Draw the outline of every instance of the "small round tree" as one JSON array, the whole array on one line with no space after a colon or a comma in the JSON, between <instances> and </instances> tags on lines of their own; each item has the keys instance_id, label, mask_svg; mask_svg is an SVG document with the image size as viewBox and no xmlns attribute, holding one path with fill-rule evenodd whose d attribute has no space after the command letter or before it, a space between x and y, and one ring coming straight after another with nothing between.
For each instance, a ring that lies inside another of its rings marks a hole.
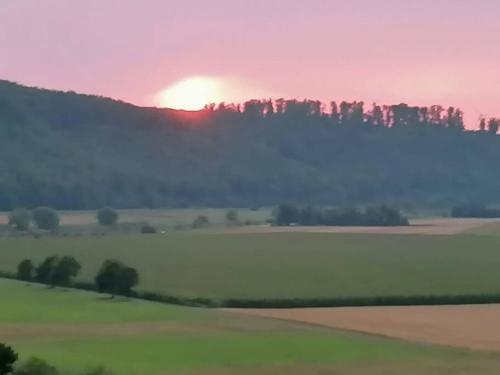
<instances>
[{"instance_id":1,"label":"small round tree","mask_svg":"<svg viewBox=\"0 0 500 375\"><path fill-rule=\"evenodd\" d=\"M106 260L102 265L95 279L96 286L100 292L110 293L113 299L116 294L125 295L130 295L133 287L137 285L139 281L139 276L136 269L126 266L120 262L115 260Z\"/></svg>"},{"instance_id":2,"label":"small round tree","mask_svg":"<svg viewBox=\"0 0 500 375\"><path fill-rule=\"evenodd\" d=\"M49 207L39 207L34 210L33 214L33 218L38 228L44 230L54 230L58 228L59 224L59 217L56 211Z\"/></svg>"},{"instance_id":3,"label":"small round tree","mask_svg":"<svg viewBox=\"0 0 500 375\"><path fill-rule=\"evenodd\" d=\"M9 226L13 227L19 231L25 231L29 229L30 223L32 219L32 215L30 211L26 209L19 208L14 210L9 213L8 222Z\"/></svg>"},{"instance_id":4,"label":"small round tree","mask_svg":"<svg viewBox=\"0 0 500 375\"><path fill-rule=\"evenodd\" d=\"M237 211L235 210L231 210L226 213L226 223L229 225L233 225L231 226L237 225L239 224L239 220Z\"/></svg>"},{"instance_id":5,"label":"small round tree","mask_svg":"<svg viewBox=\"0 0 500 375\"><path fill-rule=\"evenodd\" d=\"M18 357L17 353L10 347L4 344L0 344L0 375L7 375L13 373L13 364L17 361Z\"/></svg>"},{"instance_id":6,"label":"small round tree","mask_svg":"<svg viewBox=\"0 0 500 375\"><path fill-rule=\"evenodd\" d=\"M112 226L116 224L118 220L118 215L117 211L110 207L104 207L99 210L97 214L97 219L99 224L105 226Z\"/></svg>"},{"instance_id":7,"label":"small round tree","mask_svg":"<svg viewBox=\"0 0 500 375\"><path fill-rule=\"evenodd\" d=\"M53 278L54 270L59 261L59 257L55 256L49 256L36 268L35 273L35 280L41 283L51 285L53 284Z\"/></svg>"},{"instance_id":8,"label":"small round tree","mask_svg":"<svg viewBox=\"0 0 500 375\"><path fill-rule=\"evenodd\" d=\"M193 222L192 226L194 229L207 227L209 224L210 223L208 217L204 215L199 215Z\"/></svg>"},{"instance_id":9,"label":"small round tree","mask_svg":"<svg viewBox=\"0 0 500 375\"><path fill-rule=\"evenodd\" d=\"M55 264L52 275L52 284L62 286L69 286L71 283L73 278L77 276L81 268L81 266L77 260L71 256L64 256Z\"/></svg>"},{"instance_id":10,"label":"small round tree","mask_svg":"<svg viewBox=\"0 0 500 375\"><path fill-rule=\"evenodd\" d=\"M17 279L29 282L33 280L34 276L35 268L32 261L28 259L26 259L19 263L17 271Z\"/></svg>"}]
</instances>

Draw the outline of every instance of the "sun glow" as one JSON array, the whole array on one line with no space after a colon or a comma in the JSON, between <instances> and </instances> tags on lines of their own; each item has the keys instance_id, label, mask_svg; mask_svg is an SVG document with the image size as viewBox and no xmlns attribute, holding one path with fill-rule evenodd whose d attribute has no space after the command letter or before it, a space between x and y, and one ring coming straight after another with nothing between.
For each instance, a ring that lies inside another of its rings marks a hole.
<instances>
[{"instance_id":1,"label":"sun glow","mask_svg":"<svg viewBox=\"0 0 500 375\"><path fill-rule=\"evenodd\" d=\"M178 82L159 93L156 98L157 105L174 109L191 110L199 110L204 108L204 106L210 103L217 103L222 101L221 92L221 84L217 79L208 77L191 77Z\"/></svg>"}]
</instances>

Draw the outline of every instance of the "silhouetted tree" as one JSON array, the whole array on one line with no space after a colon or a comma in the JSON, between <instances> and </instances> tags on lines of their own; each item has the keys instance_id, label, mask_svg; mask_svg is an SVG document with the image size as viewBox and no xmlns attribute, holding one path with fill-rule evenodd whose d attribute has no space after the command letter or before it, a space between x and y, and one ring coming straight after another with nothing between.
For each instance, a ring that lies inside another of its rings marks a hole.
<instances>
[{"instance_id":1,"label":"silhouetted tree","mask_svg":"<svg viewBox=\"0 0 500 375\"><path fill-rule=\"evenodd\" d=\"M13 371L13 367L15 363L18 359L18 355L10 346L0 343L0 375L10 375Z\"/></svg>"},{"instance_id":2,"label":"silhouetted tree","mask_svg":"<svg viewBox=\"0 0 500 375\"><path fill-rule=\"evenodd\" d=\"M28 282L33 281L35 273L35 269L34 265L32 261L28 259L25 259L18 264L17 273L17 278L21 280L26 281Z\"/></svg>"},{"instance_id":3,"label":"silhouetted tree","mask_svg":"<svg viewBox=\"0 0 500 375\"><path fill-rule=\"evenodd\" d=\"M488 122L488 133L494 135L496 135L497 134L500 127L500 119L492 118L490 118Z\"/></svg>"}]
</instances>

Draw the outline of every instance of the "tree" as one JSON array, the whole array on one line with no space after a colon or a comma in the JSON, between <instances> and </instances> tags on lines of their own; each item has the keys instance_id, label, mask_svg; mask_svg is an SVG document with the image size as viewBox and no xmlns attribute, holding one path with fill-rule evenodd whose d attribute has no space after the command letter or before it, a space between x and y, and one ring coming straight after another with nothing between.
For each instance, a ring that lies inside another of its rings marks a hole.
<instances>
[{"instance_id":1,"label":"tree","mask_svg":"<svg viewBox=\"0 0 500 375\"><path fill-rule=\"evenodd\" d=\"M17 279L29 282L33 280L35 268L32 261L28 259L25 259L19 263L17 270Z\"/></svg>"},{"instance_id":2,"label":"tree","mask_svg":"<svg viewBox=\"0 0 500 375\"><path fill-rule=\"evenodd\" d=\"M55 267L60 259L56 256L50 256L45 259L36 269L35 276L35 280L41 283L52 285L53 279L53 275Z\"/></svg>"},{"instance_id":3,"label":"tree","mask_svg":"<svg viewBox=\"0 0 500 375\"><path fill-rule=\"evenodd\" d=\"M105 226L112 226L116 224L118 220L118 215L117 211L110 207L104 207L99 210L97 214L97 219L99 224Z\"/></svg>"},{"instance_id":4,"label":"tree","mask_svg":"<svg viewBox=\"0 0 500 375\"><path fill-rule=\"evenodd\" d=\"M58 228L59 224L59 217L56 211L49 207L39 207L34 210L33 218L38 228L44 230L54 230Z\"/></svg>"},{"instance_id":5,"label":"tree","mask_svg":"<svg viewBox=\"0 0 500 375\"><path fill-rule=\"evenodd\" d=\"M52 285L66 286L70 285L72 279L77 276L81 268L80 264L74 257L70 256L64 256L55 264L53 270L51 280Z\"/></svg>"},{"instance_id":6,"label":"tree","mask_svg":"<svg viewBox=\"0 0 500 375\"><path fill-rule=\"evenodd\" d=\"M43 360L38 358L31 358L14 371L14 375L58 375L59 373L56 367L49 364Z\"/></svg>"},{"instance_id":7,"label":"tree","mask_svg":"<svg viewBox=\"0 0 500 375\"><path fill-rule=\"evenodd\" d=\"M25 209L20 208L14 210L9 213L8 222L9 225L14 227L17 231L25 231L29 229L30 223L32 219L32 215L30 211Z\"/></svg>"},{"instance_id":8,"label":"tree","mask_svg":"<svg viewBox=\"0 0 500 375\"><path fill-rule=\"evenodd\" d=\"M280 226L285 226L298 223L299 217L299 210L296 206L289 204L282 204L278 206L275 214L275 218L274 223Z\"/></svg>"},{"instance_id":9,"label":"tree","mask_svg":"<svg viewBox=\"0 0 500 375\"><path fill-rule=\"evenodd\" d=\"M237 225L239 224L239 220L237 211L235 210L231 210L227 212L225 217L228 225Z\"/></svg>"},{"instance_id":10,"label":"tree","mask_svg":"<svg viewBox=\"0 0 500 375\"><path fill-rule=\"evenodd\" d=\"M18 359L18 355L10 346L0 343L0 375L7 375L12 373L14 364Z\"/></svg>"},{"instance_id":11,"label":"tree","mask_svg":"<svg viewBox=\"0 0 500 375\"><path fill-rule=\"evenodd\" d=\"M139 280L138 272L134 268L126 266L120 262L115 260L106 260L102 265L95 279L96 286L100 292L110 293L113 297L118 294L126 295L130 295L132 288L138 284Z\"/></svg>"},{"instance_id":12,"label":"tree","mask_svg":"<svg viewBox=\"0 0 500 375\"><path fill-rule=\"evenodd\" d=\"M200 215L193 221L192 226L194 229L207 227L209 224L209 220L207 216L203 215Z\"/></svg>"},{"instance_id":13,"label":"tree","mask_svg":"<svg viewBox=\"0 0 500 375\"><path fill-rule=\"evenodd\" d=\"M157 233L157 229L155 226L146 223L141 226L141 233L144 234L155 234Z\"/></svg>"}]
</instances>

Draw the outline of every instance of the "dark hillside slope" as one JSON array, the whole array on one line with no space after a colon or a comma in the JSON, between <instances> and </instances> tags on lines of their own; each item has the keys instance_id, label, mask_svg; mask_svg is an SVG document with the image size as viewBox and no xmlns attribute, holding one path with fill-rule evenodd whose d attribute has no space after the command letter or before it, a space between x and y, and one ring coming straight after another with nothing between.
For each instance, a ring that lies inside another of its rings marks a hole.
<instances>
[{"instance_id":1,"label":"dark hillside slope","mask_svg":"<svg viewBox=\"0 0 500 375\"><path fill-rule=\"evenodd\" d=\"M337 121L325 115L277 114L261 117L229 110L209 110L195 113L140 107L99 97L29 88L0 80L0 209L24 206L50 205L59 208L73 209L94 208L104 205L119 207L154 207L198 205L211 206L253 206L273 204L283 201L317 204L364 203L369 202L448 204L467 201L498 202L497 196L500 191L500 171L495 165L500 156L500 140L494 135L436 126L369 126L367 121L357 124Z\"/></svg>"}]
</instances>

